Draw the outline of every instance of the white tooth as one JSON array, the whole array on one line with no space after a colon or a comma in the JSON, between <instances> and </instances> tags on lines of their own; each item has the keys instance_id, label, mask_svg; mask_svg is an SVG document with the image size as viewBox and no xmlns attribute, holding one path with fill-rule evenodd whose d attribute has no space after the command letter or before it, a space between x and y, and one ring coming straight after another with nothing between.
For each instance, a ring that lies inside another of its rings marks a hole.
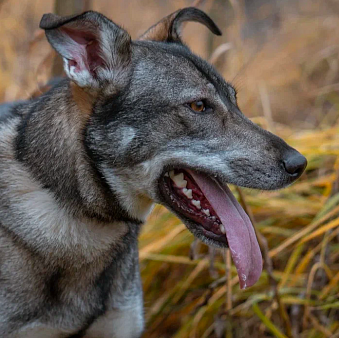
<instances>
[{"instance_id":1,"label":"white tooth","mask_svg":"<svg viewBox=\"0 0 339 338\"><path fill-rule=\"evenodd\" d=\"M175 175L173 170L169 172L169 175L172 179L174 176Z\"/></svg>"},{"instance_id":2,"label":"white tooth","mask_svg":"<svg viewBox=\"0 0 339 338\"><path fill-rule=\"evenodd\" d=\"M192 194L192 190L190 189L183 188L182 190L183 192L187 198L191 199L193 198Z\"/></svg>"},{"instance_id":3,"label":"white tooth","mask_svg":"<svg viewBox=\"0 0 339 338\"><path fill-rule=\"evenodd\" d=\"M208 216L210 216L210 212L209 209L203 209L202 211Z\"/></svg>"},{"instance_id":4,"label":"white tooth","mask_svg":"<svg viewBox=\"0 0 339 338\"><path fill-rule=\"evenodd\" d=\"M177 187L182 188L186 188L187 184L187 182L188 181L184 180L184 175L185 174L181 173L177 175L176 175L172 177L171 177L174 182L177 186Z\"/></svg>"},{"instance_id":5,"label":"white tooth","mask_svg":"<svg viewBox=\"0 0 339 338\"><path fill-rule=\"evenodd\" d=\"M226 231L225 232L225 228L223 224L220 224L220 230L224 235Z\"/></svg>"},{"instance_id":6,"label":"white tooth","mask_svg":"<svg viewBox=\"0 0 339 338\"><path fill-rule=\"evenodd\" d=\"M213 216L210 218L214 221L217 219L215 218L217 217Z\"/></svg>"},{"instance_id":7,"label":"white tooth","mask_svg":"<svg viewBox=\"0 0 339 338\"><path fill-rule=\"evenodd\" d=\"M194 200L193 198L192 203L196 208L201 209L200 201L196 200Z\"/></svg>"},{"instance_id":8,"label":"white tooth","mask_svg":"<svg viewBox=\"0 0 339 338\"><path fill-rule=\"evenodd\" d=\"M169 173L167 171L164 175L165 177L169 177Z\"/></svg>"}]
</instances>

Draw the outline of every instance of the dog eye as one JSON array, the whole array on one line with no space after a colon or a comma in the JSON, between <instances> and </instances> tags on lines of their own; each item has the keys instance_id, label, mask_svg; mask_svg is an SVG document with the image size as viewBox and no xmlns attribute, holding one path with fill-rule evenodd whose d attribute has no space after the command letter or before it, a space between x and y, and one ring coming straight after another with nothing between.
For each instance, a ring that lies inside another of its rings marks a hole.
<instances>
[{"instance_id":1,"label":"dog eye","mask_svg":"<svg viewBox=\"0 0 339 338\"><path fill-rule=\"evenodd\" d=\"M206 105L203 100L199 100L197 101L191 102L189 105L192 110L196 112L205 112L206 110Z\"/></svg>"}]
</instances>

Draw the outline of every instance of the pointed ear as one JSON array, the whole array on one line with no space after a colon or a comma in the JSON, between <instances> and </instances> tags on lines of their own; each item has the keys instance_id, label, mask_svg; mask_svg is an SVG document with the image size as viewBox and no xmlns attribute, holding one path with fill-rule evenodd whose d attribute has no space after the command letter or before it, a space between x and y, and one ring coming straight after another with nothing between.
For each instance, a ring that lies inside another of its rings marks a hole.
<instances>
[{"instance_id":1,"label":"pointed ear","mask_svg":"<svg viewBox=\"0 0 339 338\"><path fill-rule=\"evenodd\" d=\"M97 12L89 11L80 15L63 17L53 14L45 14L42 18L40 24L40 28L44 29L48 40L51 45L63 58L65 71L68 77L81 87L86 87L92 89L99 89L104 84L112 84L120 86L121 82L125 81L126 73L125 69L129 65L131 57L131 40L130 36L127 32L104 16Z\"/></svg>"},{"instance_id":2,"label":"pointed ear","mask_svg":"<svg viewBox=\"0 0 339 338\"><path fill-rule=\"evenodd\" d=\"M211 32L217 35L222 35L221 31L214 22L207 14L200 10L194 7L189 7L177 11L171 14L164 18L156 24L149 28L139 39L140 40L165 41L163 42L180 42L181 40L180 36L181 32L182 24L188 21L198 22L204 25L209 28Z\"/></svg>"}]
</instances>

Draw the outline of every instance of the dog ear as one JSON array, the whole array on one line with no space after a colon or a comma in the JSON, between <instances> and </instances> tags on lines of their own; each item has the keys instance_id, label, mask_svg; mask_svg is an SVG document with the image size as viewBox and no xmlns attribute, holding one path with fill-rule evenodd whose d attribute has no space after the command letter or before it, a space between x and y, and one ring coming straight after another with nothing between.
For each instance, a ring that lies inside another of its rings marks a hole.
<instances>
[{"instance_id":1,"label":"dog ear","mask_svg":"<svg viewBox=\"0 0 339 338\"><path fill-rule=\"evenodd\" d=\"M124 71L130 62L131 56L131 39L129 34L120 27L101 14L93 11L89 11L79 15L63 17L53 14L44 14L40 23L40 28L44 29L48 40L52 46L63 58L65 71L68 77L81 87L87 87L93 89L99 89L102 84L112 83L116 85L123 80L124 75Z\"/></svg>"},{"instance_id":2,"label":"dog ear","mask_svg":"<svg viewBox=\"0 0 339 338\"><path fill-rule=\"evenodd\" d=\"M210 17L204 12L194 7L189 7L177 11L171 14L164 18L156 24L149 28L139 39L140 40L165 41L163 42L182 42L180 37L182 25L185 22L189 21L198 22L204 25L210 29L214 34L218 35L222 35L221 31Z\"/></svg>"}]
</instances>

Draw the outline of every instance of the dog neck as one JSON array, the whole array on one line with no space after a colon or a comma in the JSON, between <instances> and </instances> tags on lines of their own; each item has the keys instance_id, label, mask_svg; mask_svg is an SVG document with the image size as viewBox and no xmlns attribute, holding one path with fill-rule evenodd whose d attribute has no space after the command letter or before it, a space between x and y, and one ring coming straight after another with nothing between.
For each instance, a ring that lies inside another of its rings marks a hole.
<instances>
[{"instance_id":1,"label":"dog neck","mask_svg":"<svg viewBox=\"0 0 339 338\"><path fill-rule=\"evenodd\" d=\"M141 224L141 220L132 216L122 207L116 194L105 180L87 150L83 140L85 131L96 97L87 93L82 89L71 84L69 80L64 80L57 86L34 102L20 124L16 141L16 158L27 167L32 175L43 187L53 193L57 202L75 216L88 217L103 222L120 222Z\"/></svg>"}]
</instances>

